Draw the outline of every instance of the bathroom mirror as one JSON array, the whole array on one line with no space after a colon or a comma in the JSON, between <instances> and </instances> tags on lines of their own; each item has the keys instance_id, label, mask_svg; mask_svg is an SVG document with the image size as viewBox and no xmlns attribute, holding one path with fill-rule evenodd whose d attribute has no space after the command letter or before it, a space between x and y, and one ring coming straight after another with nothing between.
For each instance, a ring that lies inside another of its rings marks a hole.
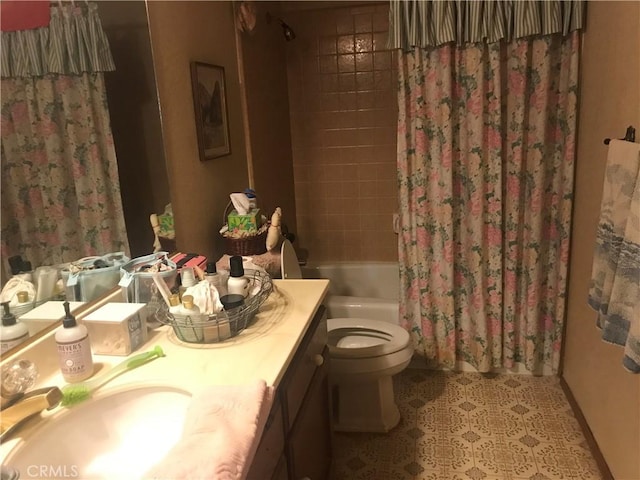
<instances>
[{"instance_id":1,"label":"bathroom mirror","mask_svg":"<svg viewBox=\"0 0 640 480\"><path fill-rule=\"evenodd\" d=\"M96 2L104 30L108 38L116 68L115 72L105 72L105 78L110 116L118 165L121 192L131 258L152 253L154 236L149 219L150 213L162 213L170 200L169 184L165 160L160 110L158 100L146 5L146 0L132 0L120 1L102 0ZM3 259L3 284L8 279L6 259Z\"/></svg>"}]
</instances>

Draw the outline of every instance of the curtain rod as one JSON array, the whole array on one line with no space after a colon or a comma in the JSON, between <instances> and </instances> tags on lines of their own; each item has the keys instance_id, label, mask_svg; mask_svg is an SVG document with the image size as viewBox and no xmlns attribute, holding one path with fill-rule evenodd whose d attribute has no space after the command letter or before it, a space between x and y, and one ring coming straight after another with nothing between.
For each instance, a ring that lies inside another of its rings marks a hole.
<instances>
[{"instance_id":1,"label":"curtain rod","mask_svg":"<svg viewBox=\"0 0 640 480\"><path fill-rule=\"evenodd\" d=\"M620 139L622 140L630 142L635 142L635 129L633 126L629 126L626 131L624 138ZM605 137L604 142L605 145L609 145L609 144L611 140L610 138L606 138Z\"/></svg>"}]
</instances>

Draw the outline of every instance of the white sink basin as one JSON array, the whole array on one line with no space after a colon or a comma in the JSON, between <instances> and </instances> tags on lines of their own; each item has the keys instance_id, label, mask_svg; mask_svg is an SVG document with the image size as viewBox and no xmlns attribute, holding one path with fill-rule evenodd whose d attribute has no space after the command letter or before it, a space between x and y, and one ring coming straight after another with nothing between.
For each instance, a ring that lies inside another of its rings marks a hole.
<instances>
[{"instance_id":1,"label":"white sink basin","mask_svg":"<svg viewBox=\"0 0 640 480\"><path fill-rule=\"evenodd\" d=\"M3 464L16 469L21 473L21 478L77 478L85 480L94 479L138 479L154 464L161 460L180 437L188 405L192 399L189 393L178 388L145 386L132 388L89 400L43 421L7 455Z\"/></svg>"}]
</instances>

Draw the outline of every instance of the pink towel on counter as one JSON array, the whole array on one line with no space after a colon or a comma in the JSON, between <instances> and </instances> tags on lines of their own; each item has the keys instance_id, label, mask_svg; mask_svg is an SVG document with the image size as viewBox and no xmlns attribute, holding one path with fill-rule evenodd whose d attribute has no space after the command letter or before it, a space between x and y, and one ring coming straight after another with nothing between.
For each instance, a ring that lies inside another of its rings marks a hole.
<instances>
[{"instance_id":1,"label":"pink towel on counter","mask_svg":"<svg viewBox=\"0 0 640 480\"><path fill-rule=\"evenodd\" d=\"M165 458L149 470L142 478L149 479L167 479L211 480L244 479L252 462L273 402L273 387L267 387L264 379L248 385L228 386L216 386L205 389L202 393L194 397L187 413L182 438L169 452Z\"/></svg>"}]
</instances>

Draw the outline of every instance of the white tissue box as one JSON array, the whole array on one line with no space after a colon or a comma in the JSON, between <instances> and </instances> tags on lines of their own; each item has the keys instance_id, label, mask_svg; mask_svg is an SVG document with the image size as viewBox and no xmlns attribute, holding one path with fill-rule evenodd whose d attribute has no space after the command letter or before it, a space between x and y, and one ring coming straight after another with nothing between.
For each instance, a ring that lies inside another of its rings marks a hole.
<instances>
[{"instance_id":1,"label":"white tissue box","mask_svg":"<svg viewBox=\"0 0 640 480\"><path fill-rule=\"evenodd\" d=\"M63 319L65 315L64 302L60 301L47 301L41 305L19 316L17 320L27 325L30 337L52 324ZM69 302L72 314L80 306L85 302Z\"/></svg>"},{"instance_id":2,"label":"white tissue box","mask_svg":"<svg viewBox=\"0 0 640 480\"><path fill-rule=\"evenodd\" d=\"M146 303L108 303L84 318L83 323L87 327L93 353L107 355L128 355L146 342L147 338L147 332Z\"/></svg>"}]
</instances>

